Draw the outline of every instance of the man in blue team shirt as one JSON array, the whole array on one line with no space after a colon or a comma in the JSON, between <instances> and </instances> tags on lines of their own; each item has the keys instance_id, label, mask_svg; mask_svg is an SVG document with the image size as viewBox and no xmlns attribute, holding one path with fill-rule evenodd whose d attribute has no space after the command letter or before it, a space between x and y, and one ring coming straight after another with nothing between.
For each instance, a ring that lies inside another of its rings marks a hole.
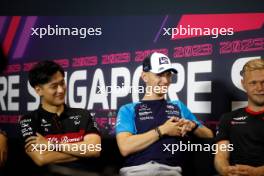
<instances>
[{"instance_id":1,"label":"man in blue team shirt","mask_svg":"<svg viewBox=\"0 0 264 176\"><path fill-rule=\"evenodd\" d=\"M119 149L121 153L125 158L124 166L120 171L120 176L151 176L155 175L162 176L167 176L172 175L177 176L181 176L182 164L184 157L184 152L174 152L173 154L168 150L164 150L165 146L169 146L174 144L178 144L185 140L187 133L191 132L198 137L208 138L213 137L212 131L201 124L197 119L182 102L177 100L173 101L164 100L171 81L172 73L177 73L176 69L172 67L170 60L166 55L155 52L143 60L143 71L141 77L146 85L146 92L141 102L127 104L121 107L118 113L116 129L116 136Z\"/></svg>"}]
</instances>

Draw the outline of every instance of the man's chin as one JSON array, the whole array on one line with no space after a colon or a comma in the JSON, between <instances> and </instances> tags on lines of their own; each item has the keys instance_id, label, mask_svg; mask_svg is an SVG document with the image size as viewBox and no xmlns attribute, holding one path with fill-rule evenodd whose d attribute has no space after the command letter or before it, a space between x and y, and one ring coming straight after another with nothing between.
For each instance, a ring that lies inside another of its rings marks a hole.
<instances>
[{"instance_id":1,"label":"man's chin","mask_svg":"<svg viewBox=\"0 0 264 176\"><path fill-rule=\"evenodd\" d=\"M165 96L165 93L157 93L155 94L159 97L161 97Z\"/></svg>"},{"instance_id":2,"label":"man's chin","mask_svg":"<svg viewBox=\"0 0 264 176\"><path fill-rule=\"evenodd\" d=\"M63 100L55 102L54 103L55 106L59 106L64 105L65 101Z\"/></svg>"},{"instance_id":3,"label":"man's chin","mask_svg":"<svg viewBox=\"0 0 264 176\"><path fill-rule=\"evenodd\" d=\"M260 107L263 107L264 106L264 102L255 102L256 105Z\"/></svg>"},{"instance_id":4,"label":"man's chin","mask_svg":"<svg viewBox=\"0 0 264 176\"><path fill-rule=\"evenodd\" d=\"M255 99L251 101L257 106L264 106L264 99L258 100L260 99Z\"/></svg>"},{"instance_id":5,"label":"man's chin","mask_svg":"<svg viewBox=\"0 0 264 176\"><path fill-rule=\"evenodd\" d=\"M160 91L155 91L157 92L154 91L155 94L159 96L163 96L167 94L169 92L167 90L164 90Z\"/></svg>"}]
</instances>

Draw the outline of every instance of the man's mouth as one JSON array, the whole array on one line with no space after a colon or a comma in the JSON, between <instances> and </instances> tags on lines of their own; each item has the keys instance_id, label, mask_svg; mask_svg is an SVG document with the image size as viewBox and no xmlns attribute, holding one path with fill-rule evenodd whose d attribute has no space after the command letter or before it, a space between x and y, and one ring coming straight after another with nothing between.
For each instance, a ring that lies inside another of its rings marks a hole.
<instances>
[{"instance_id":1,"label":"man's mouth","mask_svg":"<svg viewBox=\"0 0 264 176\"><path fill-rule=\"evenodd\" d=\"M64 94L60 95L58 95L55 97L60 99L64 98Z\"/></svg>"},{"instance_id":2,"label":"man's mouth","mask_svg":"<svg viewBox=\"0 0 264 176\"><path fill-rule=\"evenodd\" d=\"M253 94L256 96L264 96L264 92L263 94Z\"/></svg>"}]
</instances>

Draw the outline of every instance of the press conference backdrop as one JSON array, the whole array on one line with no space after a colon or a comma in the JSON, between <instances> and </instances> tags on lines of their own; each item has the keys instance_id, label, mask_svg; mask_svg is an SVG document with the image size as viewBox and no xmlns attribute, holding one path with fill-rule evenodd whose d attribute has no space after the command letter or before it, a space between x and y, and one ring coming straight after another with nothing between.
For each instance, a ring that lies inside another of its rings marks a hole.
<instances>
[{"instance_id":1,"label":"press conference backdrop","mask_svg":"<svg viewBox=\"0 0 264 176\"><path fill-rule=\"evenodd\" d=\"M234 13L230 14L193 14L130 16L89 16L85 17L29 16L0 16L0 40L4 55L8 63L0 77L0 127L8 132L10 136L14 137L18 136L17 125L20 116L39 107L40 100L28 83L27 75L32 65L42 60L53 60L62 65L65 70L65 79L68 87L66 101L69 106L87 109L91 111L103 134L107 136L113 136L117 112L121 105L134 101L139 101L143 95L143 90L139 87L145 84L139 79L142 70L141 62L146 56L155 51L167 54L171 59L178 72L177 76L174 76L167 97L169 99L179 99L186 104L191 111L206 125L214 129L220 117L224 113L246 105L246 96L240 84L241 77L239 73L244 63L251 59L264 57L264 13Z\"/></svg>"}]
</instances>

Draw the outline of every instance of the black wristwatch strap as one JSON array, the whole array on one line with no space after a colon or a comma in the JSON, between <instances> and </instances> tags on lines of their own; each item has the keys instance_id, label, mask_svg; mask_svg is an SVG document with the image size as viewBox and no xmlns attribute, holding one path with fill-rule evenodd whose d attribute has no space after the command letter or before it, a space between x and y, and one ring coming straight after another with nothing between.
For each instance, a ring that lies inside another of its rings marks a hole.
<instances>
[{"instance_id":1,"label":"black wristwatch strap","mask_svg":"<svg viewBox=\"0 0 264 176\"><path fill-rule=\"evenodd\" d=\"M191 122L195 123L195 127L193 128L191 132L193 132L197 129L199 125L194 121Z\"/></svg>"},{"instance_id":2,"label":"black wristwatch strap","mask_svg":"<svg viewBox=\"0 0 264 176\"><path fill-rule=\"evenodd\" d=\"M159 127L156 127L155 130L159 137L159 139L162 138L162 135L160 130Z\"/></svg>"}]
</instances>

